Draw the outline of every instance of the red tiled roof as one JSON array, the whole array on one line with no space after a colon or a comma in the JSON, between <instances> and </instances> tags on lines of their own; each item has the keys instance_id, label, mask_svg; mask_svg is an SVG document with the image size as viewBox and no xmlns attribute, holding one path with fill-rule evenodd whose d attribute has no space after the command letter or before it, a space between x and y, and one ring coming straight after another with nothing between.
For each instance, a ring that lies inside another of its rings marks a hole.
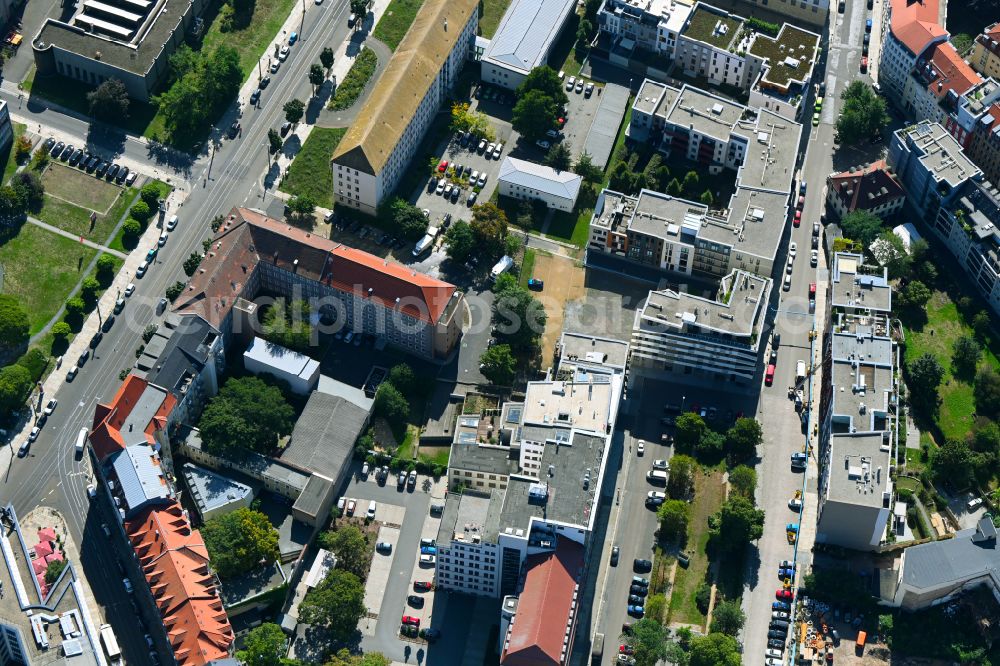
<instances>
[{"instance_id":1,"label":"red tiled roof","mask_svg":"<svg viewBox=\"0 0 1000 666\"><path fill-rule=\"evenodd\" d=\"M891 21L890 30L894 36L916 55L920 54L933 39L946 35L948 34L939 24L939 0L891 0Z\"/></svg>"},{"instance_id":2,"label":"red tiled roof","mask_svg":"<svg viewBox=\"0 0 1000 666\"><path fill-rule=\"evenodd\" d=\"M562 657L563 641L573 603L573 594L584 565L583 546L566 538L559 538L556 550L549 553L530 556L527 560L528 569L523 588L519 596L517 610L501 660L502 666L557 666L565 663ZM573 623L577 620L574 614Z\"/></svg>"},{"instance_id":3,"label":"red tiled roof","mask_svg":"<svg viewBox=\"0 0 1000 666\"><path fill-rule=\"evenodd\" d=\"M858 171L847 171L829 176L829 186L833 192L841 201L847 212L872 209L882 204L905 196L905 192L895 178L888 172L886 160L879 160ZM883 187L887 192L882 193Z\"/></svg>"},{"instance_id":4,"label":"red tiled roof","mask_svg":"<svg viewBox=\"0 0 1000 666\"><path fill-rule=\"evenodd\" d=\"M234 639L234 634L218 594L214 579L209 570L209 556L200 533L192 529L179 504L175 501L168 506L148 509L125 523L125 530L132 544L159 611L177 662L185 666L202 666L212 661L227 658Z\"/></svg>"},{"instance_id":5,"label":"red tiled roof","mask_svg":"<svg viewBox=\"0 0 1000 666\"><path fill-rule=\"evenodd\" d=\"M123 450L126 445L120 431L132 410L144 394L149 385L147 381L139 376L129 374L109 405L97 404L92 429L89 438L97 458L102 461L110 454ZM176 398L168 392L164 391L162 401L151 420L144 428L147 441L153 444L152 432L165 426L166 420L176 403Z\"/></svg>"},{"instance_id":6,"label":"red tiled roof","mask_svg":"<svg viewBox=\"0 0 1000 666\"><path fill-rule=\"evenodd\" d=\"M234 208L212 243L209 252L173 309L180 312L196 312L218 328L229 313L236 298L244 296L244 289L257 265L262 262L272 263L287 271L368 297L368 290L372 288L372 297L387 307L394 308L398 297L400 311L425 321L436 323L456 290L454 286L370 254L309 233L245 208Z\"/></svg>"},{"instance_id":7,"label":"red tiled roof","mask_svg":"<svg viewBox=\"0 0 1000 666\"><path fill-rule=\"evenodd\" d=\"M966 92L973 86L982 82L982 78L964 61L950 42L943 42L930 47L928 61L938 74L928 86L928 90L937 97L942 99L951 89L960 95Z\"/></svg>"}]
</instances>

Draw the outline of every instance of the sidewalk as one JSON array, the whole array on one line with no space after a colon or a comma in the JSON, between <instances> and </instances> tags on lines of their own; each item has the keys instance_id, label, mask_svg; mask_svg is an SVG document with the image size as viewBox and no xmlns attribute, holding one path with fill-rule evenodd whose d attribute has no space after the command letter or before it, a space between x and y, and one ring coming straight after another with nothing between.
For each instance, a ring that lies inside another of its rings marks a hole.
<instances>
[{"instance_id":1,"label":"sidewalk","mask_svg":"<svg viewBox=\"0 0 1000 666\"><path fill-rule=\"evenodd\" d=\"M51 232L81 243L87 247L103 252L111 254L124 260L129 256L121 252L93 242L86 239L81 240L81 237L44 222L31 216L27 216L27 222Z\"/></svg>"}]
</instances>

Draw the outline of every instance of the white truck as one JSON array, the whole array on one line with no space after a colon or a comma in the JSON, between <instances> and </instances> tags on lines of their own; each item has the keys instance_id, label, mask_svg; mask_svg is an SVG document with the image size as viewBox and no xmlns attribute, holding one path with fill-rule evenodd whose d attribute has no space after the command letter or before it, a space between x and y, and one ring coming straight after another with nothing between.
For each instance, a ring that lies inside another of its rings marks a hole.
<instances>
[{"instance_id":1,"label":"white truck","mask_svg":"<svg viewBox=\"0 0 1000 666\"><path fill-rule=\"evenodd\" d=\"M504 255L491 270L491 280L495 281L499 276L512 268L515 262L512 257Z\"/></svg>"},{"instance_id":2,"label":"white truck","mask_svg":"<svg viewBox=\"0 0 1000 666\"><path fill-rule=\"evenodd\" d=\"M109 662L114 666L120 666L122 663L122 655L112 628L109 624L102 624L99 630L100 639Z\"/></svg>"},{"instance_id":3,"label":"white truck","mask_svg":"<svg viewBox=\"0 0 1000 666\"><path fill-rule=\"evenodd\" d=\"M415 258L420 256L432 247L439 231L437 227L429 227L426 233L415 245L412 254Z\"/></svg>"},{"instance_id":4,"label":"white truck","mask_svg":"<svg viewBox=\"0 0 1000 666\"><path fill-rule=\"evenodd\" d=\"M798 383L803 381L806 377L806 364L804 360L798 360L796 364L796 382Z\"/></svg>"},{"instance_id":5,"label":"white truck","mask_svg":"<svg viewBox=\"0 0 1000 666\"><path fill-rule=\"evenodd\" d=\"M88 429L84 427L79 431L75 447L75 453L82 456L84 449L87 439L88 433Z\"/></svg>"}]
</instances>

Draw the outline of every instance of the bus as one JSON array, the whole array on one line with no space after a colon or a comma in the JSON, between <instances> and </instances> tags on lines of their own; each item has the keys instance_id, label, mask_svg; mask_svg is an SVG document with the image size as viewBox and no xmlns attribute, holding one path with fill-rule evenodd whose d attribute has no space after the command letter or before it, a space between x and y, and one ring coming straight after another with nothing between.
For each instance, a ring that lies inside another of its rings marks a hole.
<instances>
[{"instance_id":1,"label":"bus","mask_svg":"<svg viewBox=\"0 0 1000 666\"><path fill-rule=\"evenodd\" d=\"M121 651L119 647L114 633L112 627L108 624L102 624L99 631L101 641L106 655L110 663L116 666L120 666L122 663Z\"/></svg>"}]
</instances>

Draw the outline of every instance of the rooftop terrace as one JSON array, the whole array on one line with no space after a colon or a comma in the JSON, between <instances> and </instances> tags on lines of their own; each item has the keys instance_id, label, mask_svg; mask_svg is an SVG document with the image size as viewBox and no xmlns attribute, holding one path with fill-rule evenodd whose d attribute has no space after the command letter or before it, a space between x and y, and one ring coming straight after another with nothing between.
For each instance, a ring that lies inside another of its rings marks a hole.
<instances>
[{"instance_id":1,"label":"rooftop terrace","mask_svg":"<svg viewBox=\"0 0 1000 666\"><path fill-rule=\"evenodd\" d=\"M687 26L682 34L689 39L700 41L722 49L728 49L736 39L743 24L742 19L716 8L699 3L691 14Z\"/></svg>"},{"instance_id":2,"label":"rooftop terrace","mask_svg":"<svg viewBox=\"0 0 1000 666\"><path fill-rule=\"evenodd\" d=\"M770 62L770 69L762 80L786 93L791 81L803 82L809 75L816 59L816 51L820 36L785 23L775 38L758 33L750 47L749 52Z\"/></svg>"}]
</instances>

